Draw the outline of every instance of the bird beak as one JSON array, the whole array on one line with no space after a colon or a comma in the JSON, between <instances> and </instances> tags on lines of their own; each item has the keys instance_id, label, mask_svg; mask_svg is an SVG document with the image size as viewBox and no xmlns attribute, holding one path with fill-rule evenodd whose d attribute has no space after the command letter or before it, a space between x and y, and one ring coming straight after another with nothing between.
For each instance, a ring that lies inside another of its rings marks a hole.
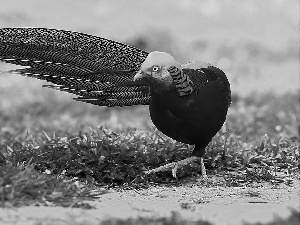
<instances>
[{"instance_id":1,"label":"bird beak","mask_svg":"<svg viewBox=\"0 0 300 225\"><path fill-rule=\"evenodd\" d=\"M146 76L146 72L145 74L142 70L139 70L138 73L137 72L133 79L133 81L139 80Z\"/></svg>"}]
</instances>

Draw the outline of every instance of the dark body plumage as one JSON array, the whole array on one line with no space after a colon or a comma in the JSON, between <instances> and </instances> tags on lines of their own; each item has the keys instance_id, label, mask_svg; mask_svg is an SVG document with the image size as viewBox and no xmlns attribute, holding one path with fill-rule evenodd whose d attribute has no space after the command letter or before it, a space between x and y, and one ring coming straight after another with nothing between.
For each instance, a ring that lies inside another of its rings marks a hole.
<instances>
[{"instance_id":1,"label":"dark body plumage","mask_svg":"<svg viewBox=\"0 0 300 225\"><path fill-rule=\"evenodd\" d=\"M184 143L196 145L192 155L202 157L205 152L205 148L224 123L231 100L230 85L223 71L210 65L199 66L195 68L195 64L179 65L168 53L148 53L130 46L110 40L77 32L40 28L5 28L0 30L0 61L25 66L24 68L13 71L25 76L32 77L54 83L45 86L77 95L76 100L102 106L111 106L150 105L150 115L153 122L158 129L171 138ZM163 62L166 58L167 66L163 64L157 66L160 56ZM141 74L135 79L139 70Z\"/></svg>"},{"instance_id":2,"label":"dark body plumage","mask_svg":"<svg viewBox=\"0 0 300 225\"><path fill-rule=\"evenodd\" d=\"M196 146L192 154L201 157L205 152L205 148L209 143L214 135L219 131L225 121L230 101L230 97L225 75L222 71L214 67L210 67L206 69L206 75L197 73L196 76L207 76L210 80L202 87L198 89L197 94L193 94L186 96L179 96L175 88L166 92L156 93L151 91L150 110L151 118L156 127L166 135L178 141ZM211 74L215 74L215 77L211 77ZM183 70L183 72L187 72L189 70Z\"/></svg>"}]
</instances>

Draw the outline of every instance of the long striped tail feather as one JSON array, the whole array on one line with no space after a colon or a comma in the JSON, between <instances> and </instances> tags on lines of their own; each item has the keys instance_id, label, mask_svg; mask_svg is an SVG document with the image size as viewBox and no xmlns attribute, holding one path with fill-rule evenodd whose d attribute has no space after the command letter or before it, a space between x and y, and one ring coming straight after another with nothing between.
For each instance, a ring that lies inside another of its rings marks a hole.
<instances>
[{"instance_id":1,"label":"long striped tail feather","mask_svg":"<svg viewBox=\"0 0 300 225\"><path fill-rule=\"evenodd\" d=\"M99 100L101 99L85 98L80 97L78 98L74 98L74 100L80 101L93 104L95 105L112 107L119 106L123 106L142 105L148 105L150 100L150 96L145 96L147 97L143 97L124 99L113 99L115 98L106 99L105 101Z\"/></svg>"},{"instance_id":2,"label":"long striped tail feather","mask_svg":"<svg viewBox=\"0 0 300 225\"><path fill-rule=\"evenodd\" d=\"M30 60L27 65L31 66L33 61L49 61L55 63L66 64L73 66L87 69L91 71L97 71L103 69L130 69L139 67L146 57L148 53L133 47L107 39L91 35L81 33L62 30L39 28L4 28L0 30L0 50L2 58L17 58L24 59L23 65L26 64L25 60Z\"/></svg>"},{"instance_id":3,"label":"long striped tail feather","mask_svg":"<svg viewBox=\"0 0 300 225\"><path fill-rule=\"evenodd\" d=\"M66 92L77 95L84 98L95 98L104 100L105 99L109 98L126 99L144 97L150 96L150 94L148 90L148 87L114 87L110 89L104 90L96 90L84 89L80 89L73 87L66 87L62 85L43 85L43 87Z\"/></svg>"},{"instance_id":4,"label":"long striped tail feather","mask_svg":"<svg viewBox=\"0 0 300 225\"><path fill-rule=\"evenodd\" d=\"M6 62L12 64L25 66L25 68L17 69L9 72L17 73L21 75L31 77L53 83L48 85L42 85L45 87L70 93L78 96L75 100L103 106L122 106L140 104L149 104L150 98L149 87L143 83L133 82L133 77L146 57L148 53L127 45L95 36L75 32L51 29L39 28L4 28L0 30L0 61Z\"/></svg>"}]
</instances>

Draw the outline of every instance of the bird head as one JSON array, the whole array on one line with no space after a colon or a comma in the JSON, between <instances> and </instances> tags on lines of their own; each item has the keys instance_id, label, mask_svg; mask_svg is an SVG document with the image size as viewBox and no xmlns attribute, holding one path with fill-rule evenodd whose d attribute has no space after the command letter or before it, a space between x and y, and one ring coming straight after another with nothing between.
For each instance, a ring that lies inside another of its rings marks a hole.
<instances>
[{"instance_id":1,"label":"bird head","mask_svg":"<svg viewBox=\"0 0 300 225\"><path fill-rule=\"evenodd\" d=\"M173 79L168 70L169 69L173 67L175 67L181 70L181 66L170 54L163 52L154 51L154 52L149 53L147 57L140 67L140 69L133 79L134 81L138 80L142 80L149 84L150 87L156 87L154 88L163 87L166 89L168 86L169 88L174 87L174 84Z\"/></svg>"}]
</instances>

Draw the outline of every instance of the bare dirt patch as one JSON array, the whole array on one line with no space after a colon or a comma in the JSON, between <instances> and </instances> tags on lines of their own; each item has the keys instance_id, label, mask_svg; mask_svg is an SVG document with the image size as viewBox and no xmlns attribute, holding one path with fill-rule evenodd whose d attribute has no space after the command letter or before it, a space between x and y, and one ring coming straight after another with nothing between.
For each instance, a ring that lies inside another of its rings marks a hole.
<instances>
[{"instance_id":1,"label":"bare dirt patch","mask_svg":"<svg viewBox=\"0 0 300 225\"><path fill-rule=\"evenodd\" d=\"M207 220L213 224L242 224L243 221L251 223L259 222L266 223L271 221L278 216L283 219L288 217L291 213L290 208L299 210L299 180L295 180L293 186L289 186L284 184L276 185L272 185L268 183L262 184L257 183L250 186L238 187L229 187L213 186L209 187L203 184L196 183L177 186L154 186L148 189L134 190L112 190L107 193L102 195L95 201L87 202L95 208L91 209L68 208L58 207L26 207L10 209L1 209L0 214L0 224L100 224L100 222L111 218L120 219L136 218L140 217L153 218L170 217L175 214L187 221Z\"/></svg>"}]
</instances>

